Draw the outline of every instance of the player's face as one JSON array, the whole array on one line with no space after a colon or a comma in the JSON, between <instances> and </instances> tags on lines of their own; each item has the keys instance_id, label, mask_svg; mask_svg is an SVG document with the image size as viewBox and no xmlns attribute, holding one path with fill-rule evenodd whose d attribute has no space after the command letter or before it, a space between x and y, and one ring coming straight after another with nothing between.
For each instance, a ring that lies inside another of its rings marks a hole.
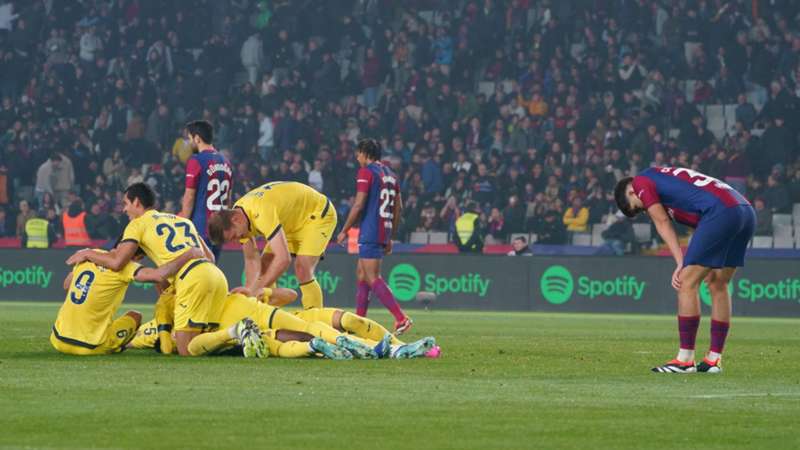
<instances>
[{"instance_id":1,"label":"player's face","mask_svg":"<svg viewBox=\"0 0 800 450\"><path fill-rule=\"evenodd\" d=\"M231 227L224 231L224 236L225 242L232 242L239 241L248 237L249 231L247 221L237 216L234 216L231 220Z\"/></svg>"},{"instance_id":2,"label":"player's face","mask_svg":"<svg viewBox=\"0 0 800 450\"><path fill-rule=\"evenodd\" d=\"M364 153L360 152L356 152L356 158L359 165L363 167L369 164L366 156Z\"/></svg>"},{"instance_id":3,"label":"player's face","mask_svg":"<svg viewBox=\"0 0 800 450\"><path fill-rule=\"evenodd\" d=\"M628 203L630 205L631 211L635 214L640 214L643 210L643 204L636 194L632 185L629 184L626 190L626 196Z\"/></svg>"},{"instance_id":4,"label":"player's face","mask_svg":"<svg viewBox=\"0 0 800 450\"><path fill-rule=\"evenodd\" d=\"M123 210L130 220L132 220L142 215L144 209L138 199L135 199L132 203L127 196L123 196Z\"/></svg>"}]
</instances>

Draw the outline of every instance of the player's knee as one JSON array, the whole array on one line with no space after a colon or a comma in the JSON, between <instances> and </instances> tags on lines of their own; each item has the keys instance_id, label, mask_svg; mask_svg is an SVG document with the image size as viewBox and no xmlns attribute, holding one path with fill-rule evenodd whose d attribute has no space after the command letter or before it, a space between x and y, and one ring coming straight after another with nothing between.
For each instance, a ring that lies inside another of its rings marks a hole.
<instances>
[{"instance_id":1,"label":"player's knee","mask_svg":"<svg viewBox=\"0 0 800 450\"><path fill-rule=\"evenodd\" d=\"M720 294L722 295L727 294L727 284L726 280L722 277L716 277L712 280L707 282L708 289L711 294L713 298Z\"/></svg>"},{"instance_id":2,"label":"player's knee","mask_svg":"<svg viewBox=\"0 0 800 450\"><path fill-rule=\"evenodd\" d=\"M138 328L142 322L142 314L139 312L134 310L130 310L126 312L126 315L129 316L134 319L136 323L136 327Z\"/></svg>"}]
</instances>

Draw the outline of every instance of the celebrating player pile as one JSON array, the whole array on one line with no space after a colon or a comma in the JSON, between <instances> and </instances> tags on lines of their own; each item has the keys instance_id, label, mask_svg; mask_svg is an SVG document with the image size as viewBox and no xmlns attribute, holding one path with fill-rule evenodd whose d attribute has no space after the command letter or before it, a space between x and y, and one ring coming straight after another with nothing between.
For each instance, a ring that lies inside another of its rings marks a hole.
<instances>
[{"instance_id":1,"label":"celebrating player pile","mask_svg":"<svg viewBox=\"0 0 800 450\"><path fill-rule=\"evenodd\" d=\"M319 354L331 359L413 358L439 355L433 337L406 344L375 322L338 309L323 308L322 292L313 274L336 226L336 213L327 197L300 183L270 182L244 195L231 210L224 207L231 179L227 161L210 146L214 131L207 122L193 122L186 126L189 134L202 153L193 164L190 160L186 193L183 210L204 228L201 234L188 219L154 210L156 194L146 183L134 183L124 192L124 210L130 221L115 248L108 252L86 248L73 254L66 262L75 266L63 284L68 293L54 325L51 340L53 347L66 354L84 355L117 353L126 348L155 348L164 353L196 356L217 353L239 345L244 357L301 357ZM218 250L225 241L241 241L245 258L246 285L229 293L227 282L206 242L209 237ZM141 314L132 310L112 321L132 280L157 283L160 294L153 320L141 326ZM297 299L294 291L274 286L291 261L291 255L296 255L295 271L300 281L304 310L293 314L277 308ZM145 255L159 266L156 270L144 268L135 262ZM196 199L205 197L212 184L227 188L210 194L205 204L192 204ZM260 256L254 237L265 236L269 245ZM212 197L220 201L210 207Z\"/></svg>"},{"instance_id":2,"label":"celebrating player pile","mask_svg":"<svg viewBox=\"0 0 800 450\"><path fill-rule=\"evenodd\" d=\"M635 177L620 180L615 189L615 198L620 211L632 218L644 210L650 216L659 234L667 245L677 265L672 277L672 285L678 292L678 320L680 347L677 357L664 365L653 368L654 372L666 373L721 372L721 355L729 328L731 313L731 299L727 287L737 268L743 266L746 249L755 229L755 212L747 200L730 186L716 179L686 168L649 168ZM699 287L704 279L712 297L711 340L710 350L700 363L695 366L695 340L700 320ZM670 219L694 228L696 228L684 257Z\"/></svg>"}]
</instances>

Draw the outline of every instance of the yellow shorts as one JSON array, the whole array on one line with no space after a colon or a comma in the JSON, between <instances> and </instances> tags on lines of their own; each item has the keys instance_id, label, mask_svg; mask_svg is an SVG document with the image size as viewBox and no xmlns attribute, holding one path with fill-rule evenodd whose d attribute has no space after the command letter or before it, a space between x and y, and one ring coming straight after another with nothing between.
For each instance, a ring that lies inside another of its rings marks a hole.
<instances>
[{"instance_id":1,"label":"yellow shorts","mask_svg":"<svg viewBox=\"0 0 800 450\"><path fill-rule=\"evenodd\" d=\"M286 232L286 237L289 251L292 255L315 256L320 256L324 255L328 244L332 238L337 224L337 214L331 202L319 216L314 215L298 230L291 232ZM268 246L264 251L269 252L271 251Z\"/></svg>"},{"instance_id":2,"label":"yellow shorts","mask_svg":"<svg viewBox=\"0 0 800 450\"><path fill-rule=\"evenodd\" d=\"M55 332L52 332L50 338L51 345L58 351L65 354L86 356L87 355L106 355L123 351L126 344L134 338L136 331L136 322L131 316L123 315L112 322L106 330L103 339L100 344L92 348L83 343L79 345L74 343L69 343L69 338L56 336Z\"/></svg>"},{"instance_id":3,"label":"yellow shorts","mask_svg":"<svg viewBox=\"0 0 800 450\"><path fill-rule=\"evenodd\" d=\"M224 274L216 265L204 260L193 262L177 276L175 282L174 331L206 331L216 329L219 325L220 319L228 291L228 284Z\"/></svg>"}]
</instances>

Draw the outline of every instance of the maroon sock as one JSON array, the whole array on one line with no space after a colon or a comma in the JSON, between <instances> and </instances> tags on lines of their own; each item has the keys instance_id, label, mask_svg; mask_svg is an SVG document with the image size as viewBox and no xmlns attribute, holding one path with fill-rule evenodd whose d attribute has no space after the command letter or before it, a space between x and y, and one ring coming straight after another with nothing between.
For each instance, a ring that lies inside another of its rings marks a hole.
<instances>
[{"instance_id":1,"label":"maroon sock","mask_svg":"<svg viewBox=\"0 0 800 450\"><path fill-rule=\"evenodd\" d=\"M358 281L357 285L356 302L356 314L362 317L366 317L367 311L369 304L369 297L370 289L369 284L365 281Z\"/></svg>"},{"instance_id":2,"label":"maroon sock","mask_svg":"<svg viewBox=\"0 0 800 450\"><path fill-rule=\"evenodd\" d=\"M680 348L687 350L695 350L695 345L696 337L700 321L700 316L682 316L678 315L678 324L680 340Z\"/></svg>"},{"instance_id":3,"label":"maroon sock","mask_svg":"<svg viewBox=\"0 0 800 450\"><path fill-rule=\"evenodd\" d=\"M391 290L382 278L378 278L372 285L371 288L384 306L390 311L397 321L402 320L405 316Z\"/></svg>"},{"instance_id":4,"label":"maroon sock","mask_svg":"<svg viewBox=\"0 0 800 450\"><path fill-rule=\"evenodd\" d=\"M729 330L730 322L717 321L712 319L710 331L711 331L711 338L710 351L721 354L723 350L725 342Z\"/></svg>"}]
</instances>

